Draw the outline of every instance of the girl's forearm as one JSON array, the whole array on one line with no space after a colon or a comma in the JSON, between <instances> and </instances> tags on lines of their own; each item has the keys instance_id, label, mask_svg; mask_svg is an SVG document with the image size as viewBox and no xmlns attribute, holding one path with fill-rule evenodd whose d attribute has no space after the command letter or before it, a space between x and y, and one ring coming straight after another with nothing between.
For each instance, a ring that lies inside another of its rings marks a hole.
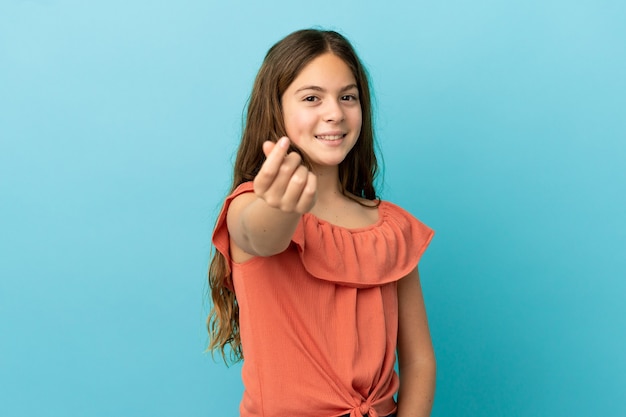
<instances>
[{"instance_id":1,"label":"girl's forearm","mask_svg":"<svg viewBox=\"0 0 626 417\"><path fill-rule=\"evenodd\" d=\"M406 367L400 368L400 387L398 395L398 406L397 417L426 417L430 416L434 400L436 372L436 366L434 360L431 361Z\"/></svg>"},{"instance_id":2,"label":"girl's forearm","mask_svg":"<svg viewBox=\"0 0 626 417\"><path fill-rule=\"evenodd\" d=\"M301 214L290 212L285 212L275 208L270 207L262 198L257 198L242 211L240 221L247 248L253 255L262 256L271 256L282 252L289 246L291 239L301 217Z\"/></svg>"}]
</instances>

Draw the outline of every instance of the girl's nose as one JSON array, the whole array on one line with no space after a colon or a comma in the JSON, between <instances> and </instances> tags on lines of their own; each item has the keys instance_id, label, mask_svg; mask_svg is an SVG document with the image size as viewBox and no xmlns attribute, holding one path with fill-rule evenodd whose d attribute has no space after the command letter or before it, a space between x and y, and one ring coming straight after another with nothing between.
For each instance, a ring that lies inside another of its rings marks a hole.
<instances>
[{"instance_id":1,"label":"girl's nose","mask_svg":"<svg viewBox=\"0 0 626 417\"><path fill-rule=\"evenodd\" d=\"M340 103L331 99L329 102L328 100L324 109L324 120L328 122L338 122L343 121L344 117L344 113Z\"/></svg>"}]
</instances>

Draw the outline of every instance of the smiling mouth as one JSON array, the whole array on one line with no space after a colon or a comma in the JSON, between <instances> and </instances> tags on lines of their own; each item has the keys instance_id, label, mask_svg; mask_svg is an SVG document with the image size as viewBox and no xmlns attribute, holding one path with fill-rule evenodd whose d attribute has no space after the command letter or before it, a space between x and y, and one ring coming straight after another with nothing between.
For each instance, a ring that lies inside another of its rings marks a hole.
<instances>
[{"instance_id":1,"label":"smiling mouth","mask_svg":"<svg viewBox=\"0 0 626 417\"><path fill-rule=\"evenodd\" d=\"M337 134L335 135L315 135L315 138L320 140L331 141L339 140L345 137L347 135L345 134Z\"/></svg>"}]
</instances>

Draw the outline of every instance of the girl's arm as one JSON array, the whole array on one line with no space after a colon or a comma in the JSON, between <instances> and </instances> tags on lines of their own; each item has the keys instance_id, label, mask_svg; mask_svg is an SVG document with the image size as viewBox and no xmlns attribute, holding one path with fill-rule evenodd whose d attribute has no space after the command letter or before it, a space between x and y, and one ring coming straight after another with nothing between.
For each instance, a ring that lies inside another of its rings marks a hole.
<instances>
[{"instance_id":1,"label":"girl's arm","mask_svg":"<svg viewBox=\"0 0 626 417\"><path fill-rule=\"evenodd\" d=\"M400 386L398 396L398 408L397 417L425 417L430 416L433 403L435 387L436 363L430 335L422 292L419 280L419 273L417 268L398 282L398 306L399 310L398 351Z\"/></svg>"},{"instance_id":2,"label":"girl's arm","mask_svg":"<svg viewBox=\"0 0 626 417\"><path fill-rule=\"evenodd\" d=\"M302 165L300 156L293 152L288 154L289 140L285 137L280 139L276 145L269 141L264 143L263 150L267 158L254 180L254 193L246 193L237 197L232 201L227 214L227 223L232 245L231 254L237 263L253 256L270 256L284 251L288 246L302 214L309 211L316 202L316 178L307 168Z\"/></svg>"}]
</instances>

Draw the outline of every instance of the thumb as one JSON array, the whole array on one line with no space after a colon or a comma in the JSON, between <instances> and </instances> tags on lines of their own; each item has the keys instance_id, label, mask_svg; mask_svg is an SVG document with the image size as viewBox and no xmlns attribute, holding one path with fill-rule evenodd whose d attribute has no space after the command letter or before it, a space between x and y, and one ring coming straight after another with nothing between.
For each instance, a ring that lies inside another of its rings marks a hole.
<instances>
[{"instance_id":1,"label":"thumb","mask_svg":"<svg viewBox=\"0 0 626 417\"><path fill-rule=\"evenodd\" d=\"M262 146L262 149L265 156L268 157L272 150L276 145L276 144L270 141L265 141Z\"/></svg>"}]
</instances>

